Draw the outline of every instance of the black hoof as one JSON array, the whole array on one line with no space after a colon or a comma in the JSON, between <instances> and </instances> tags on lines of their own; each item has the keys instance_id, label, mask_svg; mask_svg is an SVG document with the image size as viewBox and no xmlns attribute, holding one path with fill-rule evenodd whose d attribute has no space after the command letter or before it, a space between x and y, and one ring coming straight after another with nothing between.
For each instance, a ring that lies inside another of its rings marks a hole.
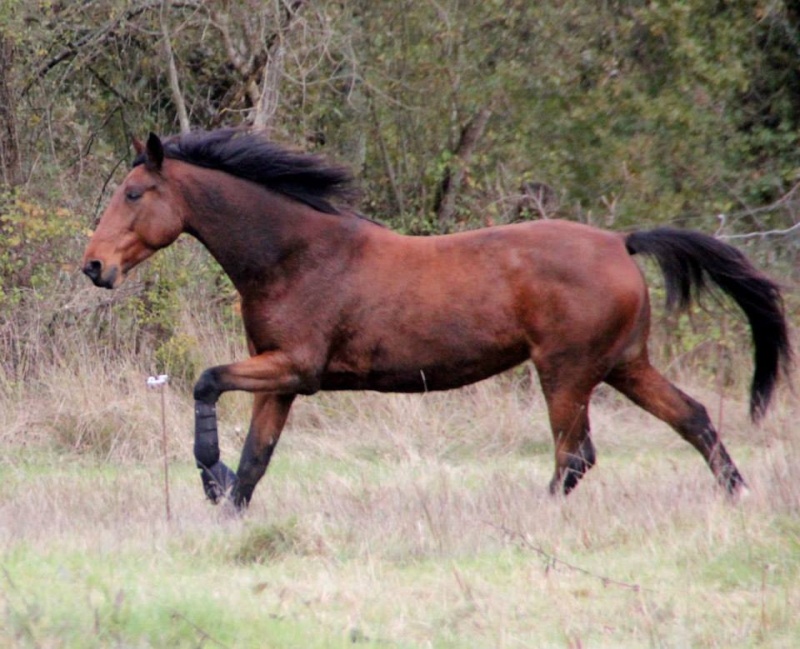
<instances>
[{"instance_id":1,"label":"black hoof","mask_svg":"<svg viewBox=\"0 0 800 649\"><path fill-rule=\"evenodd\" d=\"M593 465L595 461L587 462L583 457L575 456L570 458L566 466L555 474L550 483L549 491L553 495L567 495L577 486L579 482Z\"/></svg>"},{"instance_id":2,"label":"black hoof","mask_svg":"<svg viewBox=\"0 0 800 649\"><path fill-rule=\"evenodd\" d=\"M210 467L200 466L203 485L204 490L209 500L216 504L223 498L230 495L234 488L237 482L237 476L223 463L220 460Z\"/></svg>"},{"instance_id":3,"label":"black hoof","mask_svg":"<svg viewBox=\"0 0 800 649\"><path fill-rule=\"evenodd\" d=\"M749 489L747 484L743 477L734 466L731 471L720 477L720 481L726 490L727 494L733 501L737 501L741 496L749 493Z\"/></svg>"},{"instance_id":4,"label":"black hoof","mask_svg":"<svg viewBox=\"0 0 800 649\"><path fill-rule=\"evenodd\" d=\"M238 482L232 492L232 502L238 511L243 512L248 508L253 490L252 485L248 488L243 486L242 482Z\"/></svg>"},{"instance_id":5,"label":"black hoof","mask_svg":"<svg viewBox=\"0 0 800 649\"><path fill-rule=\"evenodd\" d=\"M564 476L552 479L549 484L549 495L556 497L560 496L565 497L576 487L581 477L569 471L567 471Z\"/></svg>"}]
</instances>

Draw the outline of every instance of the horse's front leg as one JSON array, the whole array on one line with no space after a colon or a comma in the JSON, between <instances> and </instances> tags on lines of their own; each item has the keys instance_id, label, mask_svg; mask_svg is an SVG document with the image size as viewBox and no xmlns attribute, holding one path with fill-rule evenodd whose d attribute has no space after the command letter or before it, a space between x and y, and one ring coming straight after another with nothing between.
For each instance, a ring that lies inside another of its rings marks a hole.
<instances>
[{"instance_id":1,"label":"horse's front leg","mask_svg":"<svg viewBox=\"0 0 800 649\"><path fill-rule=\"evenodd\" d=\"M194 453L197 466L200 470L204 490L208 498L215 504L224 496L230 493L236 482L236 476L220 459L216 410L215 404L195 401L195 432Z\"/></svg>"},{"instance_id":2,"label":"horse's front leg","mask_svg":"<svg viewBox=\"0 0 800 649\"><path fill-rule=\"evenodd\" d=\"M248 434L246 438L237 472L237 481L233 490L233 501L238 509L243 509L248 505L254 489L266 471L273 452L289 414L295 395L274 395L261 393L254 396L253 414Z\"/></svg>"},{"instance_id":3,"label":"horse's front leg","mask_svg":"<svg viewBox=\"0 0 800 649\"><path fill-rule=\"evenodd\" d=\"M277 441L295 394L315 392L318 384L311 373L300 369L304 365L297 362L294 356L277 351L256 355L244 361L210 368L204 371L194 388L195 408L195 439L194 452L206 495L216 504L225 495L230 495L238 506L244 506L249 500L255 486L266 468L271 452L266 441L272 436ZM216 404L222 392L240 390L260 393L255 403L267 409L262 417L254 410L253 423L243 451L239 479L220 459L216 411ZM275 404L273 413L266 404L272 397ZM240 478L245 478L241 488L236 484ZM278 404L287 404L282 408Z\"/></svg>"}]
</instances>

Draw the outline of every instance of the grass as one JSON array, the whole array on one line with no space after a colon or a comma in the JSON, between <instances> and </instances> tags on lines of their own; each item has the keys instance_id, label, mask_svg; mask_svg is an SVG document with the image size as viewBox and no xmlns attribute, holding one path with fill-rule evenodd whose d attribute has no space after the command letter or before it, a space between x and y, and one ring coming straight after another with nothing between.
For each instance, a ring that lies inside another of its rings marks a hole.
<instances>
[{"instance_id":1,"label":"grass","mask_svg":"<svg viewBox=\"0 0 800 649\"><path fill-rule=\"evenodd\" d=\"M601 462L568 499L554 499L545 494L553 462L542 399L519 373L456 392L418 396L358 394L322 395L300 401L252 506L243 519L206 503L191 459L190 410L179 393L169 394L172 521L165 520L157 398L143 390L110 388L106 407L132 413L128 433L148 450L123 455L101 438L98 452L64 444L55 425L32 434L33 443L14 442L0 464L0 646L19 647L690 647L795 647L800 640L800 487L794 482L800 444L797 404L787 395L759 430L746 421L745 405L728 396L723 403L725 440L752 487L750 498L734 506L719 492L700 457L673 433L612 393L601 391L593 405L593 425ZM246 401L232 401L222 424L224 457L234 463L247 417ZM715 412L720 397L692 389ZM43 422L18 414L7 417L11 428L23 421Z\"/></svg>"}]
</instances>

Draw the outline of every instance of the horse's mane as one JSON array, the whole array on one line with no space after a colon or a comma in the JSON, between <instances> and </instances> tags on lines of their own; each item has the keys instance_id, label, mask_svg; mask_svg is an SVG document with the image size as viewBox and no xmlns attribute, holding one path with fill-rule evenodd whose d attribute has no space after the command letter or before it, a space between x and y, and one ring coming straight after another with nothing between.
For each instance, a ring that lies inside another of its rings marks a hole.
<instances>
[{"instance_id":1,"label":"horse's mane","mask_svg":"<svg viewBox=\"0 0 800 649\"><path fill-rule=\"evenodd\" d=\"M256 183L306 204L321 212L333 214L340 213L333 203L342 203L350 209L357 195L352 174L346 167L331 164L322 156L290 150L266 139L262 134L236 129L220 129L212 131L197 131L164 139L163 144L165 157L205 168L216 169L246 180ZM145 161L143 155L134 160L134 166Z\"/></svg>"}]
</instances>

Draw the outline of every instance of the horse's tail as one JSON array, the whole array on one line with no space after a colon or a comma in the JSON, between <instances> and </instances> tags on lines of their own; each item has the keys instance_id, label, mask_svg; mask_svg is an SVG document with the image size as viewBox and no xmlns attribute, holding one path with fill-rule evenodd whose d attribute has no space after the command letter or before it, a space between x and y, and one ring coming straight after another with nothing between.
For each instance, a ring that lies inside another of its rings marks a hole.
<instances>
[{"instance_id":1,"label":"horse's tail","mask_svg":"<svg viewBox=\"0 0 800 649\"><path fill-rule=\"evenodd\" d=\"M629 254L642 254L655 257L665 278L667 307L684 308L703 291L709 289L708 278L736 302L746 315L750 324L754 346L755 369L751 387L750 410L751 417L755 422L763 415L767 408L780 373L788 374L792 356L780 287L758 271L738 249L705 234L665 227L646 231L632 232L624 238Z\"/></svg>"}]
</instances>

